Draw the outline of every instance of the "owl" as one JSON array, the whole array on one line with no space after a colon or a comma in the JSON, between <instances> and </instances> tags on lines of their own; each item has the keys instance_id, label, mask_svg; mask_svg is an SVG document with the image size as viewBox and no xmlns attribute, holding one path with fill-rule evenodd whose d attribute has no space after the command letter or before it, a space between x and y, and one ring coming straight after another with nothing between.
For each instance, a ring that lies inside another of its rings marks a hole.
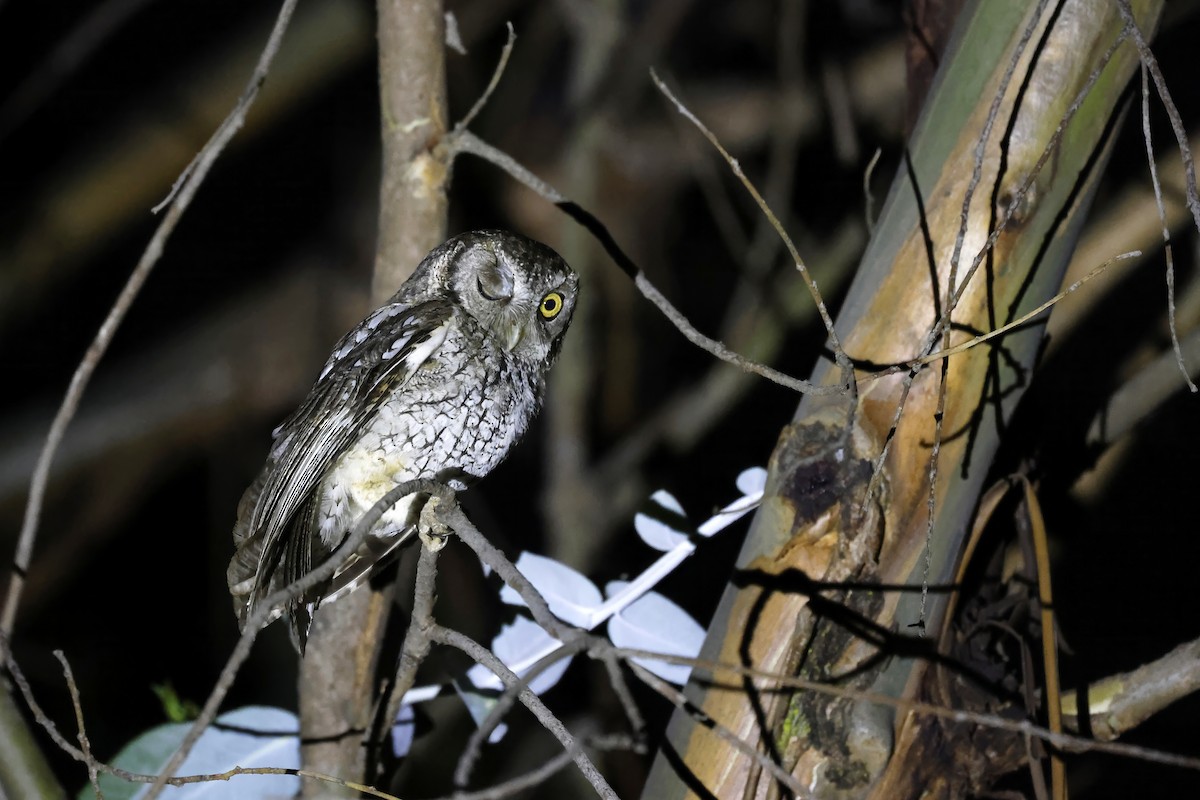
<instances>
[{"instance_id":1,"label":"owl","mask_svg":"<svg viewBox=\"0 0 1200 800\"><path fill-rule=\"evenodd\" d=\"M542 403L547 372L556 359L577 301L578 277L560 256L545 245L507 231L478 231L455 236L429 253L395 295L338 342L313 387L295 412L276 429L266 464L239 504L234 532L235 553L226 574L240 625L271 594L325 562L346 539L358 518L399 482L433 478L459 491L490 472L519 440ZM392 506L372 529L362 547L340 564L331 580L273 612L289 617L294 644L302 654L316 608L358 587L414 533L426 495L408 495Z\"/></svg>"}]
</instances>

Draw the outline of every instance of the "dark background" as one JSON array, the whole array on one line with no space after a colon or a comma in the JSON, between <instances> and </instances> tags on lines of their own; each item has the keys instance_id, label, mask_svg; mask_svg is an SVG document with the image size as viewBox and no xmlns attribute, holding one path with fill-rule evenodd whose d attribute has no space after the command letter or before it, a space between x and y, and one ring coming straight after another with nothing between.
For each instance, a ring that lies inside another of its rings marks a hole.
<instances>
[{"instance_id":1,"label":"dark background","mask_svg":"<svg viewBox=\"0 0 1200 800\"><path fill-rule=\"evenodd\" d=\"M236 502L265 457L271 431L309 387L332 342L364 313L376 230L379 123L372 5L361 0L301 2L293 34L313 19L292 63L320 67L272 73L245 129L212 171L112 345L58 457L13 646L41 701L64 730L73 730L69 701L52 649L63 649L78 675L93 748L103 758L165 716L150 686L169 681L182 696L202 702L237 637L224 579ZM771 363L794 376L806 375L824 344L800 284L740 186L652 88L645 69L656 65L767 193L835 307L865 240L863 173L877 147L883 152L872 181L876 212L898 163L910 95L905 83L906 12L884 0L835 3L715 2L464 2L452 3L469 54L446 57L452 119L460 117L487 84L511 19L519 37L507 74L474 130L600 217L649 276L700 329L748 349L739 332L760 316L773 321L779 337ZM232 104L271 26L276 4L188 0L96 3L5 0L0 12L0 538L14 547L33 459L76 364L158 223L150 210ZM653 557L631 530L635 503L659 487L676 494L696 521L735 496L734 477L745 467L764 464L798 398L761 380L747 380L688 440L654 435L656 420L707 377L728 369L686 343L567 218L489 165L465 156L454 166L450 231L502 225L556 247L583 274L586 307L574 324L560 382L587 386L581 402L563 390L511 458L468 496L468 512L511 555L527 548L561 557L601 583L640 571ZM1099 455L1082 446L1086 423L1146 350L1165 346L1162 255L1135 265L1036 380L996 471L1032 461L1056 549L1055 588L1068 686L1137 666L1200 634L1194 575L1200 552L1190 500L1200 475L1197 399L1180 392L1124 441L1091 493L1077 485ZM1092 756L1070 758L1073 797L1176 797L1200 790L1200 775L1144 763ZM441 613L475 636L488 637L506 614L469 559L452 547L442 572ZM745 528L742 522L706 546L661 588L704 622L713 609ZM295 662L281 628L264 636L226 704L294 705ZM1192 87L1197 3L1173 2L1156 49L1185 121L1194 128L1199 97ZM590 718L602 729L622 728L599 669L577 665L547 698L568 722ZM1096 209L1148 182L1138 119L1126 118ZM1194 697L1143 725L1128 741L1196 755ZM537 737L519 735L484 760L480 781L545 759L555 747ZM1177 230L1174 251L1181 305L1195 294L1195 229ZM407 767L405 796L439 793L453 764L423 757L420 771ZM548 458L567 435L584 446L579 473L549 475ZM436 709L439 742L459 742L469 723L450 699ZM617 791L635 793L646 761L614 755ZM69 789L83 785L85 770L46 746ZM654 732L669 712L661 701L640 695ZM1171 146L1164 117L1156 116L1157 149Z\"/></svg>"}]
</instances>

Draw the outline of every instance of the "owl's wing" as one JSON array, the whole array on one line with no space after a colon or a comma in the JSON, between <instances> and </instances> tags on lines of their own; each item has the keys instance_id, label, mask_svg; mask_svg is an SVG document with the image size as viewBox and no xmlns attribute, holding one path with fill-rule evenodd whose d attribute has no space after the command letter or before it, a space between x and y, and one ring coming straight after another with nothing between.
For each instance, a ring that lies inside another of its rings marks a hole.
<instances>
[{"instance_id":1,"label":"owl's wing","mask_svg":"<svg viewBox=\"0 0 1200 800\"><path fill-rule=\"evenodd\" d=\"M274 431L275 442L262 473L247 491L239 506L234 536L236 550L226 575L241 623L254 605L272 591L306 573L326 558L337 543L317 553L312 548L325 546L315 533L313 492L341 453L362 434L363 428L390 393L403 384L443 343L455 319L451 304L439 299L412 306L396 303L384 305L339 341L311 391L295 412ZM281 582L271 580L281 561L287 563Z\"/></svg>"}]
</instances>

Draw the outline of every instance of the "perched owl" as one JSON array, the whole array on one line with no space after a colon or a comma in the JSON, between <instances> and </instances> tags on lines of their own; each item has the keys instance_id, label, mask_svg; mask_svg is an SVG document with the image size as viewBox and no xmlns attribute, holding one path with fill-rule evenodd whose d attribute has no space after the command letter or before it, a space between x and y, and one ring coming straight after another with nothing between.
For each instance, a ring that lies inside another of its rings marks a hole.
<instances>
[{"instance_id":1,"label":"perched owl","mask_svg":"<svg viewBox=\"0 0 1200 800\"><path fill-rule=\"evenodd\" d=\"M540 407L547 372L556 358L576 304L579 278L553 250L528 238L502 231L479 231L458 235L431 251L393 297L339 341L316 382L297 410L274 431L274 443L262 472L242 497L234 530L235 552L226 574L240 624L270 594L297 579L330 557L358 519L398 482L434 478L459 491L491 471L517 442ZM357 552L340 565L330 583L276 611L289 616L294 641L302 654L313 615L321 601L329 601L359 586L413 534L426 495L408 495L386 512Z\"/></svg>"}]
</instances>

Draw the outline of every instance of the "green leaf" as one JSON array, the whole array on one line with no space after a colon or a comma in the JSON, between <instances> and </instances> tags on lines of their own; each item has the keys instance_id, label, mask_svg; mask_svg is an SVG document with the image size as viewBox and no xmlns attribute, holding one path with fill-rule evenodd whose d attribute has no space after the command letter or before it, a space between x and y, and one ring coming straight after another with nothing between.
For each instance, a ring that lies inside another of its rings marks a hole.
<instances>
[{"instance_id":1,"label":"green leaf","mask_svg":"<svg viewBox=\"0 0 1200 800\"><path fill-rule=\"evenodd\" d=\"M181 698L169 681L161 684L153 684L151 688L163 706L164 714L170 722L187 722L195 719L199 713L199 707L195 702Z\"/></svg>"}]
</instances>

